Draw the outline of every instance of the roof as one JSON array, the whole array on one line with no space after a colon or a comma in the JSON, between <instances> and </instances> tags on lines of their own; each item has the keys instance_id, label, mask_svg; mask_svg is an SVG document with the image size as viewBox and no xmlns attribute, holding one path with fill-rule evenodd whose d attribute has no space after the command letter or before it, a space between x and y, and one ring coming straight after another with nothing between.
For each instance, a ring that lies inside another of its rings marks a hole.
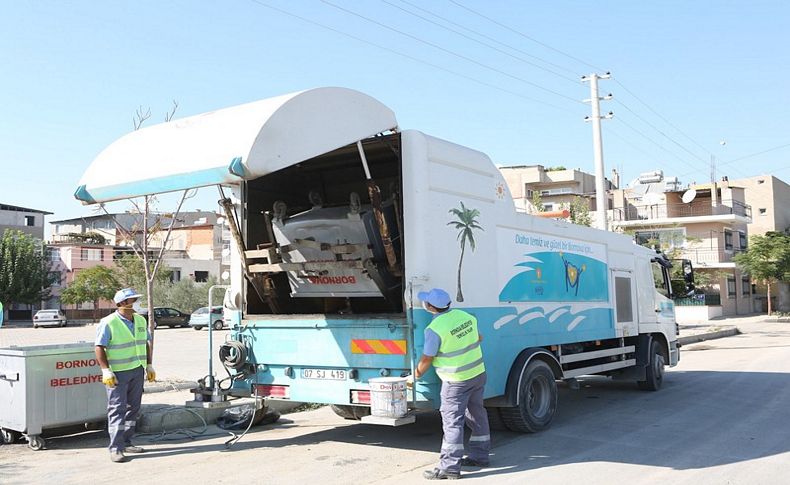
<instances>
[{"instance_id":1,"label":"roof","mask_svg":"<svg viewBox=\"0 0 790 485\"><path fill-rule=\"evenodd\" d=\"M10 211L27 212L39 213L49 215L54 214L51 212L36 209L28 208L7 204L0 203L0 210Z\"/></svg>"},{"instance_id":2,"label":"roof","mask_svg":"<svg viewBox=\"0 0 790 485\"><path fill-rule=\"evenodd\" d=\"M81 178L74 197L88 204L218 184L237 184L243 180L253 179L397 127L394 113L382 103L360 92L343 88L316 88L214 111L147 127L130 133L113 142L96 157Z\"/></svg>"},{"instance_id":3,"label":"roof","mask_svg":"<svg viewBox=\"0 0 790 485\"><path fill-rule=\"evenodd\" d=\"M120 213L100 214L54 221L50 221L50 224L61 224L68 223L87 224L92 221L117 219L124 227L130 227L134 225L142 226L142 215L137 213L125 212ZM183 211L178 214L174 228L194 227L198 227L206 225L214 225L220 214L209 211ZM155 222L157 218L162 218L164 223L172 219L166 217L172 213L165 213L155 212L150 214L151 220Z\"/></svg>"}]
</instances>

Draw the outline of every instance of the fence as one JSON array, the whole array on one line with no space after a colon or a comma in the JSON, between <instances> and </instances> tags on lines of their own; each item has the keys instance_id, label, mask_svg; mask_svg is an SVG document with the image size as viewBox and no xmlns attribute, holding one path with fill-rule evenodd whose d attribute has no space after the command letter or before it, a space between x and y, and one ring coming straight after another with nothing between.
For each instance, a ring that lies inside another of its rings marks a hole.
<instances>
[{"instance_id":1,"label":"fence","mask_svg":"<svg viewBox=\"0 0 790 485\"><path fill-rule=\"evenodd\" d=\"M675 299L675 306L716 306L721 305L721 298L720 294L699 294L691 297Z\"/></svg>"}]
</instances>

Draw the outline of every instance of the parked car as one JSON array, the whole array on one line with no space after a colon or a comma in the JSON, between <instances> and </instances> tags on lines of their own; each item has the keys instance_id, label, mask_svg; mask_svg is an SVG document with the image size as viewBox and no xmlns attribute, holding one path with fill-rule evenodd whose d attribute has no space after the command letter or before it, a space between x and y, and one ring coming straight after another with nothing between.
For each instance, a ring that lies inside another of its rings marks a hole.
<instances>
[{"instance_id":1,"label":"parked car","mask_svg":"<svg viewBox=\"0 0 790 485\"><path fill-rule=\"evenodd\" d=\"M154 311L155 327L164 326L171 327L186 327L190 321L190 317L191 316L176 309L164 307L156 307ZM145 309L141 309L139 314L141 314L147 321L148 315L148 311Z\"/></svg>"},{"instance_id":2,"label":"parked car","mask_svg":"<svg viewBox=\"0 0 790 485\"><path fill-rule=\"evenodd\" d=\"M56 326L65 327L68 323L64 313L61 310L55 309L38 310L33 318L33 327L37 328L41 326Z\"/></svg>"},{"instance_id":3,"label":"parked car","mask_svg":"<svg viewBox=\"0 0 790 485\"><path fill-rule=\"evenodd\" d=\"M214 306L211 309L210 315L208 307L202 307L198 309L190 315L189 325L196 330L200 330L205 327L211 324L214 330L220 330L224 328L223 311L223 306Z\"/></svg>"}]
</instances>

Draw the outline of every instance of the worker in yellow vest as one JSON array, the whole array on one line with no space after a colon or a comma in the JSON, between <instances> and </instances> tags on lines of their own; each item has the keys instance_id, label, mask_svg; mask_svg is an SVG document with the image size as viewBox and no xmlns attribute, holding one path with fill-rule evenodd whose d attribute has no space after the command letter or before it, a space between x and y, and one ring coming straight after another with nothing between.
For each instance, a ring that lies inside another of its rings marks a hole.
<instances>
[{"instance_id":1,"label":"worker in yellow vest","mask_svg":"<svg viewBox=\"0 0 790 485\"><path fill-rule=\"evenodd\" d=\"M141 453L145 450L131 443L140 409L145 378L150 382L155 380L156 374L152 366L151 339L146 320L134 312L133 305L141 295L131 288L126 288L118 291L113 298L118 310L102 319L98 325L95 346L95 353L102 370L102 380L106 387L108 399L108 428L110 439L110 457L112 462L124 462L128 459L124 453Z\"/></svg>"},{"instance_id":2,"label":"worker in yellow vest","mask_svg":"<svg viewBox=\"0 0 790 485\"><path fill-rule=\"evenodd\" d=\"M462 466L484 467L489 465L490 438L489 424L483 402L483 394L486 376L481 347L482 337L479 333L476 317L464 311L450 308L451 298L447 292L437 287L427 292L420 292L418 296L426 310L433 315L433 319L424 332L424 345L423 354L415 370L414 379L420 379L432 366L442 381L440 409L444 434L440 454L439 467L424 472L423 477L430 480L445 479L459 479ZM469 454L464 457L464 424L470 427Z\"/></svg>"}]
</instances>

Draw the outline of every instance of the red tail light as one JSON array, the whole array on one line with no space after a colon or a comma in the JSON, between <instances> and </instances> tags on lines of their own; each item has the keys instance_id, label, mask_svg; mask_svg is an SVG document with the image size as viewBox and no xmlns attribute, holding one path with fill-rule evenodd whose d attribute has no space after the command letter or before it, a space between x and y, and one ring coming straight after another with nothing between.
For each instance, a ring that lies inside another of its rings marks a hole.
<instances>
[{"instance_id":1,"label":"red tail light","mask_svg":"<svg viewBox=\"0 0 790 485\"><path fill-rule=\"evenodd\" d=\"M259 397L267 397L283 399L289 399L289 386L277 385L263 385L257 384L253 386Z\"/></svg>"},{"instance_id":2,"label":"red tail light","mask_svg":"<svg viewBox=\"0 0 790 485\"><path fill-rule=\"evenodd\" d=\"M370 405L371 400L370 397L370 390L351 390L351 403L356 404L363 404Z\"/></svg>"}]
</instances>

